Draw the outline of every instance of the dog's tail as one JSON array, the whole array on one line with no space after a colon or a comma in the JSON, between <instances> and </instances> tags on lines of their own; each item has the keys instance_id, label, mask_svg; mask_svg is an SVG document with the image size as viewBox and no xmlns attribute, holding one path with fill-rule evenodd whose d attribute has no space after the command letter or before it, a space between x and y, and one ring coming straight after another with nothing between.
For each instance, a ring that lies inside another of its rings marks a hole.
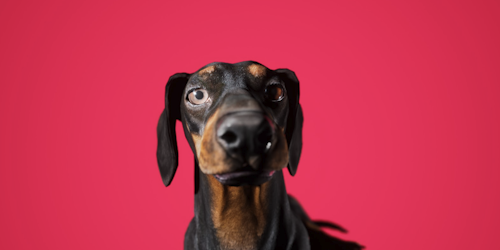
<instances>
[{"instance_id":1,"label":"dog's tail","mask_svg":"<svg viewBox=\"0 0 500 250\"><path fill-rule=\"evenodd\" d=\"M290 207L295 216L297 216L304 224L308 232L310 240L311 250L318 250L360 250L364 248L364 247L355 242L349 241L345 241L341 239L331 236L325 233L321 228L328 228L333 229L339 231L343 233L347 233L347 230L340 226L334 223L325 221L317 220L313 221L310 218L297 200L293 196L288 195Z\"/></svg>"}]
</instances>

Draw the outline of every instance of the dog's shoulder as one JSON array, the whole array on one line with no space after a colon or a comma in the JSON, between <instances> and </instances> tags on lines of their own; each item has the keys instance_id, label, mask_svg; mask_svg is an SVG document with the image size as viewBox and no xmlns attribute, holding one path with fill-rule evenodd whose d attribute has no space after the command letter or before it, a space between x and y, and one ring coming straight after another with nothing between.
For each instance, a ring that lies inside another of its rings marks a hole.
<instances>
[{"instance_id":1,"label":"dog's shoulder","mask_svg":"<svg viewBox=\"0 0 500 250\"><path fill-rule=\"evenodd\" d=\"M303 208L297 200L292 195L288 195L289 204L293 214L303 222L309 236L310 242L311 250L358 250L363 249L364 247L355 242L347 241L331 236L324 232L321 228L324 227L336 230L347 234L347 230L336 224L330 222L322 221L312 221Z\"/></svg>"}]
</instances>

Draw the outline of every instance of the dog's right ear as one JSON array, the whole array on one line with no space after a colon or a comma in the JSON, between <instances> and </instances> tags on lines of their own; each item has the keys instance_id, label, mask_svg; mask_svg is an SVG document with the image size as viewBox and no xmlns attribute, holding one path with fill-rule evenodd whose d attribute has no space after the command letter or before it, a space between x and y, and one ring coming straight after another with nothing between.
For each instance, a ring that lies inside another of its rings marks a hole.
<instances>
[{"instance_id":1,"label":"dog's right ear","mask_svg":"<svg viewBox=\"0 0 500 250\"><path fill-rule=\"evenodd\" d=\"M160 117L157 128L158 145L157 148L157 159L160 172L164 185L167 186L171 183L178 165L178 153L175 128L176 120L181 120L180 106L183 96L183 92L190 75L186 73L177 73L170 77L167 83L165 93L165 108Z\"/></svg>"}]
</instances>

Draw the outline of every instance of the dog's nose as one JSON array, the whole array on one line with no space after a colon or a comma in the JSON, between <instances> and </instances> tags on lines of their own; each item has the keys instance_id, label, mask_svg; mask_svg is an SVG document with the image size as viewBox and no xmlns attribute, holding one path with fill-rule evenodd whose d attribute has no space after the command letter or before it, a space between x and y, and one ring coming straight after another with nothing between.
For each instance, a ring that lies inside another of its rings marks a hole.
<instances>
[{"instance_id":1,"label":"dog's nose","mask_svg":"<svg viewBox=\"0 0 500 250\"><path fill-rule=\"evenodd\" d=\"M258 112L239 112L224 116L219 122L217 130L217 139L220 144L232 157L239 159L245 162L249 159L249 157L262 155L264 153L271 147L272 140L274 132L272 123L266 116Z\"/></svg>"}]
</instances>

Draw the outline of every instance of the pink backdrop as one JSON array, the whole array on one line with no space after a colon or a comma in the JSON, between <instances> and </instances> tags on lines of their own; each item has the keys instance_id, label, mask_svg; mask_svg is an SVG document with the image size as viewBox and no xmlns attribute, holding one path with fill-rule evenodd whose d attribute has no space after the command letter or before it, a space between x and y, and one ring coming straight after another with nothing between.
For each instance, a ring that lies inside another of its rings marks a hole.
<instances>
[{"instance_id":1,"label":"pink backdrop","mask_svg":"<svg viewBox=\"0 0 500 250\"><path fill-rule=\"evenodd\" d=\"M294 70L301 81L302 103L305 115L303 156L295 178L286 173L287 190L298 198L313 218L335 221L351 231L343 238L356 240L373 250L470 249L495 249L500 229L500 1L450 1L295 1L269 2L201 1L170 3L163 1L1 1L0 9L0 249L181 249L185 230L193 214L193 158L179 127L180 166L171 186L163 187L156 163L156 123L163 106L164 86L169 76L177 72L192 72L212 61L235 62L254 59L271 68L285 67Z\"/></svg>"}]
</instances>

